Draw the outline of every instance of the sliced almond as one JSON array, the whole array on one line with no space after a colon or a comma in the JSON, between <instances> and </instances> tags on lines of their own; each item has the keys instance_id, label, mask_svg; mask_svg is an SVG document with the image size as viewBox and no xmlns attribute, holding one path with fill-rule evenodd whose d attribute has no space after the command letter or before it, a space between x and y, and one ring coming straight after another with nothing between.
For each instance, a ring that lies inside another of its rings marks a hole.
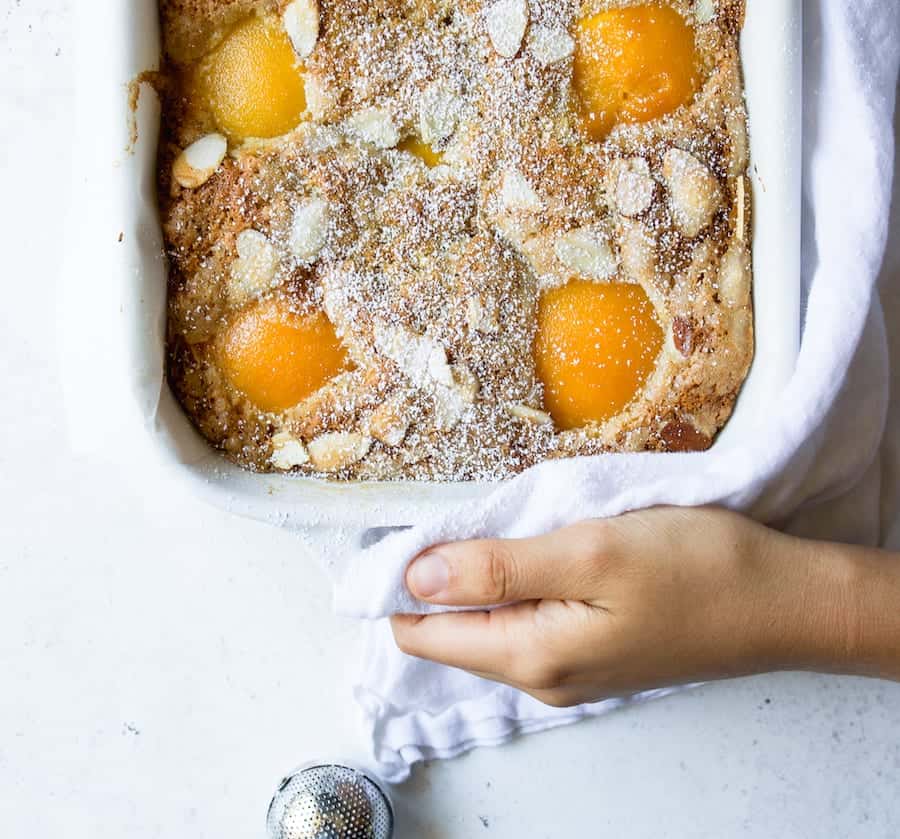
<instances>
[{"instance_id":1,"label":"sliced almond","mask_svg":"<svg viewBox=\"0 0 900 839\"><path fill-rule=\"evenodd\" d=\"M458 391L452 388L440 388L433 393L434 413L434 425L437 431L450 431L459 424L469 407L471 403L467 402Z\"/></svg>"},{"instance_id":2,"label":"sliced almond","mask_svg":"<svg viewBox=\"0 0 900 839\"><path fill-rule=\"evenodd\" d=\"M636 216L647 210L651 205L657 184L651 176L649 164L643 157L616 160L610 169L610 176L613 200L619 213L626 216Z\"/></svg>"},{"instance_id":3,"label":"sliced almond","mask_svg":"<svg viewBox=\"0 0 900 839\"><path fill-rule=\"evenodd\" d=\"M307 448L313 467L322 472L336 472L351 466L366 457L372 446L372 438L358 433L336 432L323 434L310 442Z\"/></svg>"},{"instance_id":4,"label":"sliced almond","mask_svg":"<svg viewBox=\"0 0 900 839\"><path fill-rule=\"evenodd\" d=\"M729 175L734 176L742 175L746 171L749 160L749 140L747 130L746 114L743 108L732 107L726 110L725 123L731 146L731 153L729 157Z\"/></svg>"},{"instance_id":5,"label":"sliced almond","mask_svg":"<svg viewBox=\"0 0 900 839\"><path fill-rule=\"evenodd\" d=\"M494 48L499 55L508 58L514 57L521 47L529 19L529 8L527 0L498 0L485 10L485 21L488 34Z\"/></svg>"},{"instance_id":6,"label":"sliced almond","mask_svg":"<svg viewBox=\"0 0 900 839\"><path fill-rule=\"evenodd\" d=\"M750 256L746 248L741 244L732 244L723 257L719 266L718 275L718 290L720 297L726 305L732 308L737 308L748 304L750 299L751 275Z\"/></svg>"},{"instance_id":7,"label":"sliced almond","mask_svg":"<svg viewBox=\"0 0 900 839\"><path fill-rule=\"evenodd\" d=\"M694 12L697 23L703 25L711 22L716 16L715 0L695 0L694 7Z\"/></svg>"},{"instance_id":8,"label":"sliced almond","mask_svg":"<svg viewBox=\"0 0 900 839\"><path fill-rule=\"evenodd\" d=\"M556 239L554 246L555 255L561 264L583 278L601 281L609 279L617 271L617 261L606 235L603 231L593 227L583 227L564 233Z\"/></svg>"},{"instance_id":9,"label":"sliced almond","mask_svg":"<svg viewBox=\"0 0 900 839\"><path fill-rule=\"evenodd\" d=\"M423 390L432 397L435 409L435 424L440 431L450 429L458 423L470 405L476 400L479 390L479 383L473 373L463 365L450 366L445 349L437 342L426 336L420 336L402 328L378 322L375 327L375 345L379 352L394 361L414 385Z\"/></svg>"},{"instance_id":10,"label":"sliced almond","mask_svg":"<svg viewBox=\"0 0 900 839\"><path fill-rule=\"evenodd\" d=\"M287 470L304 465L309 462L310 458L306 448L302 441L296 438L288 432L280 432L272 437L273 451L270 462L278 469Z\"/></svg>"},{"instance_id":11,"label":"sliced almond","mask_svg":"<svg viewBox=\"0 0 900 839\"><path fill-rule=\"evenodd\" d=\"M453 383L452 372L448 363L445 349L435 341L425 336L420 336L402 328L379 322L375 327L375 345L379 352L394 361L401 370L416 386L421 387L436 381L449 386Z\"/></svg>"},{"instance_id":12,"label":"sliced almond","mask_svg":"<svg viewBox=\"0 0 900 839\"><path fill-rule=\"evenodd\" d=\"M451 430L460 422L467 411L476 400L480 387L476 378L466 366L460 365L453 368L454 378L454 384L450 387L439 385L433 388L432 394L435 412L435 427L439 430Z\"/></svg>"},{"instance_id":13,"label":"sliced almond","mask_svg":"<svg viewBox=\"0 0 900 839\"><path fill-rule=\"evenodd\" d=\"M440 384L451 388L454 384L453 372L448 362L446 352L443 347L435 343L428 358L428 373L431 379Z\"/></svg>"},{"instance_id":14,"label":"sliced almond","mask_svg":"<svg viewBox=\"0 0 900 839\"><path fill-rule=\"evenodd\" d=\"M399 131L390 114L382 108L366 108L348 119L348 126L351 132L360 139L381 149L393 148L399 143L400 137Z\"/></svg>"},{"instance_id":15,"label":"sliced almond","mask_svg":"<svg viewBox=\"0 0 900 839\"><path fill-rule=\"evenodd\" d=\"M254 229L246 229L236 236L236 247L239 258L250 260L258 258L261 254L269 255L270 253L274 255L274 248L263 233Z\"/></svg>"},{"instance_id":16,"label":"sliced almond","mask_svg":"<svg viewBox=\"0 0 900 839\"><path fill-rule=\"evenodd\" d=\"M452 367L452 387L456 389L467 404L473 404L477 399L480 389L480 383L475 375L468 366L461 364L457 364Z\"/></svg>"},{"instance_id":17,"label":"sliced almond","mask_svg":"<svg viewBox=\"0 0 900 839\"><path fill-rule=\"evenodd\" d=\"M283 25L293 46L295 51L300 58L307 58L313 51L319 38L320 18L318 0L293 0L286 8L283 15Z\"/></svg>"},{"instance_id":18,"label":"sliced almond","mask_svg":"<svg viewBox=\"0 0 900 839\"><path fill-rule=\"evenodd\" d=\"M575 42L571 35L563 27L534 26L531 34L530 51L543 67L548 67L569 57L574 53Z\"/></svg>"},{"instance_id":19,"label":"sliced almond","mask_svg":"<svg viewBox=\"0 0 900 839\"><path fill-rule=\"evenodd\" d=\"M712 220L722 201L722 192L718 181L712 172L692 154L677 148L672 148L664 155L662 172L669 190L673 213L676 224L683 234L690 238L696 237Z\"/></svg>"},{"instance_id":20,"label":"sliced almond","mask_svg":"<svg viewBox=\"0 0 900 839\"><path fill-rule=\"evenodd\" d=\"M502 234L508 242L515 246L527 259L532 260L528 250L529 246L539 235L542 228L540 216L534 213L505 211L496 215L495 222L498 232ZM552 247L550 253L552 258Z\"/></svg>"},{"instance_id":21,"label":"sliced almond","mask_svg":"<svg viewBox=\"0 0 900 839\"><path fill-rule=\"evenodd\" d=\"M735 237L738 242L743 242L745 237L745 227L746 223L745 214L745 180L743 176L738 176L736 184L736 208Z\"/></svg>"},{"instance_id":22,"label":"sliced almond","mask_svg":"<svg viewBox=\"0 0 900 839\"><path fill-rule=\"evenodd\" d=\"M539 212L543 205L539 196L527 178L516 167L504 171L500 194L501 201L505 209L512 212Z\"/></svg>"},{"instance_id":23,"label":"sliced almond","mask_svg":"<svg viewBox=\"0 0 900 839\"><path fill-rule=\"evenodd\" d=\"M313 197L299 205L295 211L290 236L290 246L292 254L300 261L310 263L316 259L325 245L327 239L330 213L328 203L320 197Z\"/></svg>"},{"instance_id":24,"label":"sliced almond","mask_svg":"<svg viewBox=\"0 0 900 839\"><path fill-rule=\"evenodd\" d=\"M331 113L337 105L337 98L334 92L318 74L311 72L306 72L304 79L304 85L306 104L311 117L316 121L325 120Z\"/></svg>"},{"instance_id":25,"label":"sliced almond","mask_svg":"<svg viewBox=\"0 0 900 839\"><path fill-rule=\"evenodd\" d=\"M523 404L512 404L507 406L508 413L515 418L537 425L553 425L552 417L546 412L533 408Z\"/></svg>"},{"instance_id":26,"label":"sliced almond","mask_svg":"<svg viewBox=\"0 0 900 839\"><path fill-rule=\"evenodd\" d=\"M469 329L484 333L493 334L499 331L499 324L496 309L496 302L492 299L484 300L479 296L469 297L467 302L466 321Z\"/></svg>"},{"instance_id":27,"label":"sliced almond","mask_svg":"<svg viewBox=\"0 0 900 839\"><path fill-rule=\"evenodd\" d=\"M741 307L731 311L730 322L727 326L728 332L728 346L733 348L738 357L747 357L753 346L753 317L749 307Z\"/></svg>"},{"instance_id":28,"label":"sliced almond","mask_svg":"<svg viewBox=\"0 0 900 839\"><path fill-rule=\"evenodd\" d=\"M408 420L392 419L380 423L374 416L370 421L371 432L374 438L388 447L395 448L400 446L406 438L411 424Z\"/></svg>"},{"instance_id":29,"label":"sliced almond","mask_svg":"<svg viewBox=\"0 0 900 839\"><path fill-rule=\"evenodd\" d=\"M619 239L622 269L625 277L635 282L648 286L653 282L656 272L657 263L655 239L639 220L624 219L621 225Z\"/></svg>"},{"instance_id":30,"label":"sliced almond","mask_svg":"<svg viewBox=\"0 0 900 839\"><path fill-rule=\"evenodd\" d=\"M367 431L370 436L390 447L398 447L406 437L411 423L409 415L410 407L408 399L402 394L396 394L383 403L369 415Z\"/></svg>"},{"instance_id":31,"label":"sliced almond","mask_svg":"<svg viewBox=\"0 0 900 839\"><path fill-rule=\"evenodd\" d=\"M186 148L177 158L173 167L173 176L178 184L185 189L195 189L207 182L218 169L227 154L227 139L220 134L214 133L201 138Z\"/></svg>"},{"instance_id":32,"label":"sliced almond","mask_svg":"<svg viewBox=\"0 0 900 839\"><path fill-rule=\"evenodd\" d=\"M274 247L265 235L253 229L248 229L239 234L236 241L238 257L232 264L230 272L230 281L228 289L229 296L234 303L241 303L266 290L273 287L279 266L278 257Z\"/></svg>"},{"instance_id":33,"label":"sliced almond","mask_svg":"<svg viewBox=\"0 0 900 839\"><path fill-rule=\"evenodd\" d=\"M327 126L310 123L300 128L299 138L306 150L317 154L335 149L345 144L345 135L338 126Z\"/></svg>"},{"instance_id":34,"label":"sliced almond","mask_svg":"<svg viewBox=\"0 0 900 839\"><path fill-rule=\"evenodd\" d=\"M459 121L463 100L454 93L451 89L441 82L432 83L423 93L419 105L419 130L422 141L429 145L442 142L452 135Z\"/></svg>"}]
</instances>

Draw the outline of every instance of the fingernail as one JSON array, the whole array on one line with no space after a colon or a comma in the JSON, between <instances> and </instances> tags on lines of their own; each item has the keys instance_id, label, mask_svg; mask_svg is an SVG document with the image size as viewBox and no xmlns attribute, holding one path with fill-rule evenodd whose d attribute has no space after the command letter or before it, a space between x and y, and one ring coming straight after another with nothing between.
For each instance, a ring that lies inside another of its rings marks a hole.
<instances>
[{"instance_id":1,"label":"fingernail","mask_svg":"<svg viewBox=\"0 0 900 839\"><path fill-rule=\"evenodd\" d=\"M414 595L424 598L433 597L446 589L449 581L449 570L446 562L441 556L435 553L427 553L414 560L407 573L407 584Z\"/></svg>"}]
</instances>

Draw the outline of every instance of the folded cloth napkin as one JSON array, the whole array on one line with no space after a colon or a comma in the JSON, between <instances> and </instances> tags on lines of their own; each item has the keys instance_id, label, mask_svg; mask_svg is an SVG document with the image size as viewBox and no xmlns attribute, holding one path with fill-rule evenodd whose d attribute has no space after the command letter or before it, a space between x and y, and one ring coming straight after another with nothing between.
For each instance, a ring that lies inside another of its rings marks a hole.
<instances>
[{"instance_id":1,"label":"folded cloth napkin","mask_svg":"<svg viewBox=\"0 0 900 839\"><path fill-rule=\"evenodd\" d=\"M657 504L696 505L714 503L750 512L759 519L809 531L811 511L819 504L845 511L828 516L836 528L818 535L874 542L878 529L876 500L864 489L837 501L872 471L884 428L888 386L884 324L874 289L884 252L893 168L892 119L900 54L900 5L894 0L806 3L805 47L803 312L802 343L796 371L778 405L772 405L766 428L738 445L702 454L609 456L545 463L500 487L485 500L450 509L441 517L390 535L336 565L336 606L341 612L367 619L365 658L356 693L380 770L390 781L402 780L417 760L454 756L474 746L501 743L516 734L542 730L601 713L628 700L609 701L570 709L551 709L510 688L402 655L393 643L384 615L425 610L408 595L402 581L408 561L429 545L455 539L485 537L529 537L590 517L602 517ZM666 693L658 690L636 700Z\"/></svg>"}]
</instances>

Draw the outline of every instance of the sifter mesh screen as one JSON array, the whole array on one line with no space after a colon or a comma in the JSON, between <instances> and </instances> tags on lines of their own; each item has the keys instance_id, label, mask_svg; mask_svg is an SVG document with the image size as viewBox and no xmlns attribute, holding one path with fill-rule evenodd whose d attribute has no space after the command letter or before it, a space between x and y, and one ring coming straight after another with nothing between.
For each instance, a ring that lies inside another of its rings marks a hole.
<instances>
[{"instance_id":1,"label":"sifter mesh screen","mask_svg":"<svg viewBox=\"0 0 900 839\"><path fill-rule=\"evenodd\" d=\"M267 823L269 839L390 839L393 834L394 818L390 803L385 793L371 778L352 768L336 765L312 765L298 771L283 780L269 808Z\"/></svg>"}]
</instances>

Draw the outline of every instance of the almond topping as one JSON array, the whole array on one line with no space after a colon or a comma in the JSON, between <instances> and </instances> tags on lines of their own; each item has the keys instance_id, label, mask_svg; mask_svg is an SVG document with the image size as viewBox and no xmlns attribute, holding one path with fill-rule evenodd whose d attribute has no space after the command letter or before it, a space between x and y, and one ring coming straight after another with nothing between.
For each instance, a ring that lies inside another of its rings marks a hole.
<instances>
[{"instance_id":1,"label":"almond topping","mask_svg":"<svg viewBox=\"0 0 900 839\"><path fill-rule=\"evenodd\" d=\"M350 131L363 141L371 144L380 149L394 148L399 142L400 138L399 131L390 114L385 110L378 108L367 108L357 113L349 119L348 124Z\"/></svg>"},{"instance_id":2,"label":"almond topping","mask_svg":"<svg viewBox=\"0 0 900 839\"><path fill-rule=\"evenodd\" d=\"M468 298L467 304L466 321L469 329L485 333L493 334L499 331L499 324L496 311L496 303L492 298L487 301L477 296Z\"/></svg>"},{"instance_id":3,"label":"almond topping","mask_svg":"<svg viewBox=\"0 0 900 839\"><path fill-rule=\"evenodd\" d=\"M648 209L653 199L656 187L656 183L651 176L649 165L645 159L638 157L616 161L610 171L613 197L617 210L623 215L631 217L639 215Z\"/></svg>"},{"instance_id":4,"label":"almond topping","mask_svg":"<svg viewBox=\"0 0 900 839\"><path fill-rule=\"evenodd\" d=\"M405 375L418 387L423 387L435 381L448 387L453 386L453 377L445 349L437 342L426 336L419 336L402 328L378 322L375 327L375 345L379 352L394 361Z\"/></svg>"},{"instance_id":5,"label":"almond topping","mask_svg":"<svg viewBox=\"0 0 900 839\"><path fill-rule=\"evenodd\" d=\"M460 111L462 107L462 100L451 90L441 83L437 82L429 86L423 93L419 107L419 129L421 140L425 143L431 145L445 140L453 134L459 121Z\"/></svg>"},{"instance_id":6,"label":"almond topping","mask_svg":"<svg viewBox=\"0 0 900 839\"><path fill-rule=\"evenodd\" d=\"M731 153L729 157L729 175L736 177L741 175L746 171L749 161L749 141L747 131L746 115L743 109L737 108L728 108L725 115L725 122L731 147Z\"/></svg>"},{"instance_id":7,"label":"almond topping","mask_svg":"<svg viewBox=\"0 0 900 839\"><path fill-rule=\"evenodd\" d=\"M453 372L447 360L446 351L440 345L435 344L428 358L428 372L432 380L447 387L451 387L454 385Z\"/></svg>"},{"instance_id":8,"label":"almond topping","mask_svg":"<svg viewBox=\"0 0 900 839\"><path fill-rule=\"evenodd\" d=\"M449 388L441 388L433 394L434 406L434 425L437 431L448 431L453 429L462 419L469 405L456 390Z\"/></svg>"},{"instance_id":9,"label":"almond topping","mask_svg":"<svg viewBox=\"0 0 900 839\"><path fill-rule=\"evenodd\" d=\"M743 242L745 237L745 181L743 176L739 176L736 185L736 212L735 235L738 242Z\"/></svg>"},{"instance_id":10,"label":"almond topping","mask_svg":"<svg viewBox=\"0 0 900 839\"><path fill-rule=\"evenodd\" d=\"M530 50L540 64L545 68L566 59L574 53L575 41L569 33L561 27L535 26L532 32Z\"/></svg>"},{"instance_id":11,"label":"almond topping","mask_svg":"<svg viewBox=\"0 0 900 839\"><path fill-rule=\"evenodd\" d=\"M313 120L325 120L337 104L337 97L320 76L314 73L310 72L305 75L304 82L305 96L308 110Z\"/></svg>"},{"instance_id":12,"label":"almond topping","mask_svg":"<svg viewBox=\"0 0 900 839\"><path fill-rule=\"evenodd\" d=\"M479 389L478 381L469 369L463 365L450 366L445 349L437 342L426 336L419 336L405 329L380 322L375 324L375 346L378 351L395 362L401 370L415 386L423 390L433 398L435 413L435 424L437 429L444 430L454 427L477 397Z\"/></svg>"},{"instance_id":13,"label":"almond topping","mask_svg":"<svg viewBox=\"0 0 900 839\"><path fill-rule=\"evenodd\" d=\"M751 350L753 342L753 319L752 314L749 308L745 306L734 310L731 314L730 323L728 327L729 337L735 347L739 348L739 352L746 353Z\"/></svg>"},{"instance_id":14,"label":"almond topping","mask_svg":"<svg viewBox=\"0 0 900 839\"><path fill-rule=\"evenodd\" d=\"M530 183L518 169L514 168L507 170L504 174L501 188L500 197L505 210L512 211L537 212L541 210L543 205L541 199Z\"/></svg>"},{"instance_id":15,"label":"almond topping","mask_svg":"<svg viewBox=\"0 0 900 839\"><path fill-rule=\"evenodd\" d=\"M408 414L410 408L408 399L400 393L390 398L372 412L368 420L368 435L390 447L400 446L407 434L411 423Z\"/></svg>"},{"instance_id":16,"label":"almond topping","mask_svg":"<svg viewBox=\"0 0 900 839\"><path fill-rule=\"evenodd\" d=\"M552 417L546 412L521 404L514 404L506 406L509 414L516 418L538 425L549 425L553 423Z\"/></svg>"},{"instance_id":17,"label":"almond topping","mask_svg":"<svg viewBox=\"0 0 900 839\"><path fill-rule=\"evenodd\" d=\"M711 222L714 215L721 205L722 197L721 189L718 181L711 171L692 154L677 148L672 148L665 154L662 171L669 189L675 222L683 234L690 238L694 238Z\"/></svg>"},{"instance_id":18,"label":"almond topping","mask_svg":"<svg viewBox=\"0 0 900 839\"><path fill-rule=\"evenodd\" d=\"M557 238L554 249L557 258L564 266L583 278L601 281L609 279L617 270L617 262L605 233L593 227L585 227L570 231Z\"/></svg>"},{"instance_id":19,"label":"almond topping","mask_svg":"<svg viewBox=\"0 0 900 839\"><path fill-rule=\"evenodd\" d=\"M471 371L463 365L457 365L452 368L453 386L436 385L432 391L435 410L435 425L438 430L450 430L458 424L469 408L476 400L480 387L477 379Z\"/></svg>"},{"instance_id":20,"label":"almond topping","mask_svg":"<svg viewBox=\"0 0 900 839\"><path fill-rule=\"evenodd\" d=\"M705 24L709 23L716 17L715 0L695 0L694 7L695 18L698 24Z\"/></svg>"},{"instance_id":21,"label":"almond topping","mask_svg":"<svg viewBox=\"0 0 900 839\"><path fill-rule=\"evenodd\" d=\"M750 257L746 248L742 245L732 244L723 257L719 266L717 286L720 296L728 307L737 308L745 305L749 302L751 282L750 273Z\"/></svg>"},{"instance_id":22,"label":"almond topping","mask_svg":"<svg viewBox=\"0 0 900 839\"><path fill-rule=\"evenodd\" d=\"M480 385L478 380L472 371L465 364L457 364L452 367L452 387L457 390L466 403L473 404L476 400L480 391Z\"/></svg>"},{"instance_id":23,"label":"almond topping","mask_svg":"<svg viewBox=\"0 0 900 839\"><path fill-rule=\"evenodd\" d=\"M305 446L302 441L295 438L288 432L280 432L272 437L273 451L271 458L272 465L279 469L287 471L295 467L301 466L309 462L309 455Z\"/></svg>"},{"instance_id":24,"label":"almond topping","mask_svg":"<svg viewBox=\"0 0 900 839\"><path fill-rule=\"evenodd\" d=\"M372 447L372 439L359 433L343 433L337 432L323 434L310 442L307 447L310 458L314 467L321 472L336 472L351 466L366 457Z\"/></svg>"},{"instance_id":25,"label":"almond topping","mask_svg":"<svg viewBox=\"0 0 900 839\"><path fill-rule=\"evenodd\" d=\"M249 228L238 235L236 241L238 257L232 264L230 273L229 295L234 303L241 303L266 290L273 287L279 266L277 254L274 247L263 233Z\"/></svg>"},{"instance_id":26,"label":"almond topping","mask_svg":"<svg viewBox=\"0 0 900 839\"><path fill-rule=\"evenodd\" d=\"M326 243L329 223L329 204L321 198L314 197L299 205L295 212L290 235L290 243L291 251L298 260L309 263L316 259Z\"/></svg>"},{"instance_id":27,"label":"almond topping","mask_svg":"<svg viewBox=\"0 0 900 839\"><path fill-rule=\"evenodd\" d=\"M307 58L313 51L319 38L320 18L318 0L294 0L286 8L283 15L283 24L296 53L301 58Z\"/></svg>"},{"instance_id":28,"label":"almond topping","mask_svg":"<svg viewBox=\"0 0 900 839\"><path fill-rule=\"evenodd\" d=\"M218 169L227 154L227 140L221 134L210 134L198 140L186 148L177 158L173 167L173 176L178 184L185 189L195 189L207 182Z\"/></svg>"},{"instance_id":29,"label":"almond topping","mask_svg":"<svg viewBox=\"0 0 900 839\"><path fill-rule=\"evenodd\" d=\"M656 253L656 244L654 239L641 222L630 219L623 219L620 230L620 249L623 274L630 280L646 285L653 283L655 277L657 264Z\"/></svg>"},{"instance_id":30,"label":"almond topping","mask_svg":"<svg viewBox=\"0 0 900 839\"><path fill-rule=\"evenodd\" d=\"M503 57L512 58L518 53L522 43L529 18L529 10L527 0L498 0L485 10L485 21L489 37L496 52Z\"/></svg>"}]
</instances>

